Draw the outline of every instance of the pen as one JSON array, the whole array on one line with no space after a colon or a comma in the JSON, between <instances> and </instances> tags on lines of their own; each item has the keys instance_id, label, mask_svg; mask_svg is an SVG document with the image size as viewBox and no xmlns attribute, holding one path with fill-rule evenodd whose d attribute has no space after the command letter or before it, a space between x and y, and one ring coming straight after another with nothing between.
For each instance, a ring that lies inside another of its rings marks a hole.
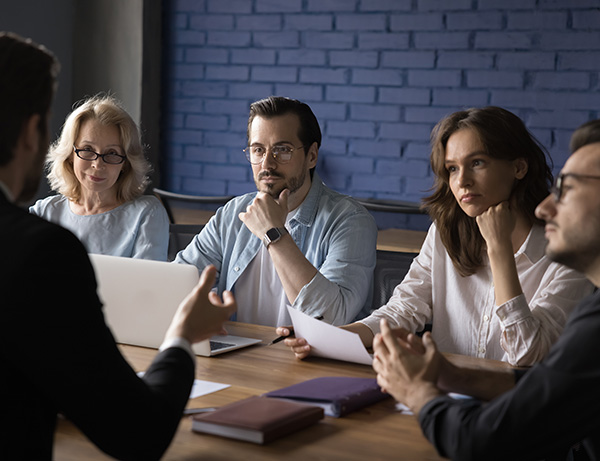
<instances>
[{"instance_id":1,"label":"pen","mask_svg":"<svg viewBox=\"0 0 600 461\"><path fill-rule=\"evenodd\" d=\"M208 412L212 412L216 410L218 408L214 407L206 407L202 408L187 408L183 410L183 414L184 416Z\"/></svg>"},{"instance_id":2,"label":"pen","mask_svg":"<svg viewBox=\"0 0 600 461\"><path fill-rule=\"evenodd\" d=\"M270 343L267 345L272 345L277 343L294 334L294 330L293 327L289 327L288 329L289 331L289 335L285 336L280 336L275 339ZM315 320L323 320L324 317L321 315L314 317Z\"/></svg>"}]
</instances>

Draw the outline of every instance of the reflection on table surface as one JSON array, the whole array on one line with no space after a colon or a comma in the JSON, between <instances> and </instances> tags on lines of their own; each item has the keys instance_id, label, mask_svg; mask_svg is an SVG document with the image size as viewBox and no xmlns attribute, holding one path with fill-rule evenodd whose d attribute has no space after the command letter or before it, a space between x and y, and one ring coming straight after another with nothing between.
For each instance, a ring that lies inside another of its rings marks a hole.
<instances>
[{"instance_id":1,"label":"reflection on table surface","mask_svg":"<svg viewBox=\"0 0 600 461\"><path fill-rule=\"evenodd\" d=\"M414 416L400 414L395 407L395 402L391 398L340 418L327 417L316 425L274 441L264 446L192 432L190 417L183 417L173 442L164 456L163 460L283 460L349 460L380 459L441 460L435 450L424 437ZM229 333L263 339L261 344L211 358L197 357L196 379L231 384L229 388L191 400L188 404L190 408L219 406L316 377L333 376L376 377L373 369L369 366L312 357L302 361L296 360L283 342L268 346L269 342L276 337L274 328L231 322L227 326ZM55 461L82 460L109 460L68 421L60 420L57 427L54 456ZM153 349L121 345L121 350L136 371L145 370L157 352ZM475 364L479 366L508 367L505 363L451 355L450 360L463 365Z\"/></svg>"}]
</instances>

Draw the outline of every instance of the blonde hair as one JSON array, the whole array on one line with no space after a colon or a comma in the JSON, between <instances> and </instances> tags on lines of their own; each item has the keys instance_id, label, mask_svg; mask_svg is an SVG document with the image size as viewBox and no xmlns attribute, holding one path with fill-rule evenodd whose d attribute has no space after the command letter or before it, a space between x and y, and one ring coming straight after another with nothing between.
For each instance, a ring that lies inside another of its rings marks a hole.
<instances>
[{"instance_id":1,"label":"blonde hair","mask_svg":"<svg viewBox=\"0 0 600 461\"><path fill-rule=\"evenodd\" d=\"M48 180L52 189L73 201L78 201L81 197L81 186L74 172L73 165L74 145L78 137L83 123L89 120L95 120L104 125L115 126L119 130L121 146L127 158L123 164L123 169L115 185L117 189L116 197L119 202L123 203L141 196L149 182L148 175L152 167L145 157L140 135L137 125L118 100L111 95L99 94L90 98L83 100L75 105L75 109L69 114L64 124L60 137L51 145L46 158L46 166L48 173Z\"/></svg>"}]
</instances>

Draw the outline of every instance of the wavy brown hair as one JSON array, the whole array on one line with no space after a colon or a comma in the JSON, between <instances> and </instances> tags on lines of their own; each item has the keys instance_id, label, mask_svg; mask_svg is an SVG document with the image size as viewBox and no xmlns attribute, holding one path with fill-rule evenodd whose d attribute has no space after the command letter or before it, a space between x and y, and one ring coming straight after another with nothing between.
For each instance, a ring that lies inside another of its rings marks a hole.
<instances>
[{"instance_id":1,"label":"wavy brown hair","mask_svg":"<svg viewBox=\"0 0 600 461\"><path fill-rule=\"evenodd\" d=\"M499 107L490 106L482 108L472 108L456 112L442 119L434 128L431 134L431 166L435 176L433 194L423 200L423 205L436 225L442 241L457 271L463 276L473 275L481 265L485 243L474 218L469 217L460 207L451 190L449 183L449 174L445 166L446 148L448 140L452 134L461 129L471 129L476 133L484 147L485 153L493 158L510 161L522 158L528 163L528 169L526 175L515 183L512 194L519 208L533 222L539 222L534 213L537 205L548 195L552 180L551 168L547 161L548 157L545 149L527 129L521 119L512 113Z\"/></svg>"}]
</instances>

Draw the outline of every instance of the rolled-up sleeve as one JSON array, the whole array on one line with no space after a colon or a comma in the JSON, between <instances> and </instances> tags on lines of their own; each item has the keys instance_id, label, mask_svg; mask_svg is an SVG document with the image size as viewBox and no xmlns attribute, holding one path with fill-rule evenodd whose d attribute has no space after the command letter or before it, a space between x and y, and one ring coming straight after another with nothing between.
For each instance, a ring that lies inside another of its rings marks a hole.
<instances>
[{"instance_id":1,"label":"rolled-up sleeve","mask_svg":"<svg viewBox=\"0 0 600 461\"><path fill-rule=\"evenodd\" d=\"M356 209L324 232L320 245L325 256L321 264L316 267L318 271L310 282L302 288L292 306L309 315L323 315L325 321L335 325L342 325L353 321L371 297L373 274L376 261L377 228L371 215L363 209Z\"/></svg>"}]
</instances>

